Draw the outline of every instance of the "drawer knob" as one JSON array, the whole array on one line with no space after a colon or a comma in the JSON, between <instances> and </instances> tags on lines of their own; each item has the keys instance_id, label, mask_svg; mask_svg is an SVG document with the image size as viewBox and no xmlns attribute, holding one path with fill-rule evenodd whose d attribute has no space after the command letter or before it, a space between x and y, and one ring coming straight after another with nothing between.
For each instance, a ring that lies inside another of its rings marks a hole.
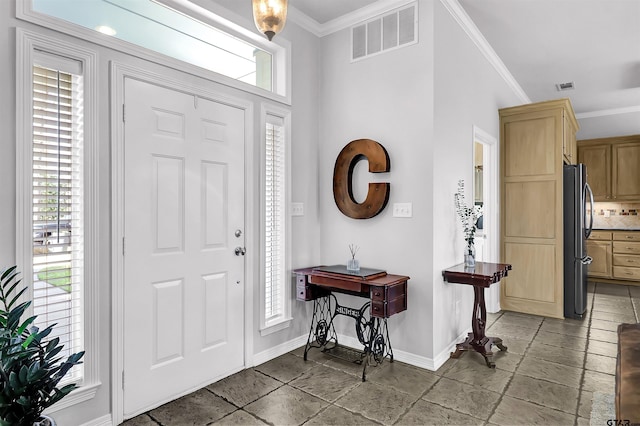
<instances>
[{"instance_id":1,"label":"drawer knob","mask_svg":"<svg viewBox=\"0 0 640 426\"><path fill-rule=\"evenodd\" d=\"M380 292L379 291L375 291L377 292L374 292L375 297L376 296L380 296Z\"/></svg>"}]
</instances>

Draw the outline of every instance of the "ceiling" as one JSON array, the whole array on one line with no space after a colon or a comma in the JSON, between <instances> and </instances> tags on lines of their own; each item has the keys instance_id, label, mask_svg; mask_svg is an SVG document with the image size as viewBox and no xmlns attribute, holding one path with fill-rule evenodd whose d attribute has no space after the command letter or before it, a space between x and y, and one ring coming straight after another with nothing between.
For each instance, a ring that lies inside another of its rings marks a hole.
<instances>
[{"instance_id":1,"label":"ceiling","mask_svg":"<svg viewBox=\"0 0 640 426\"><path fill-rule=\"evenodd\" d=\"M350 13L369 5L376 3L376 0L295 0L289 0L289 5L294 7L306 15L310 17L319 23L324 24L332 20Z\"/></svg>"},{"instance_id":2,"label":"ceiling","mask_svg":"<svg viewBox=\"0 0 640 426\"><path fill-rule=\"evenodd\" d=\"M640 113L640 0L459 0L460 4L495 51L532 102L569 97L578 116L594 116L633 112ZM289 0L290 5L319 23L324 24L364 7L382 3L389 0ZM555 84L574 81L574 90L558 92Z\"/></svg>"}]
</instances>

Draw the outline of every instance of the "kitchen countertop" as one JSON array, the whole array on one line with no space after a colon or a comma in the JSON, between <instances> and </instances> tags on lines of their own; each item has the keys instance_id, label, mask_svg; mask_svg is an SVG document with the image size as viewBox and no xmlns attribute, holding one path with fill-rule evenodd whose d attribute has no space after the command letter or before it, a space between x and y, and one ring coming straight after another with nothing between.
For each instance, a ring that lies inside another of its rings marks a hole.
<instances>
[{"instance_id":1,"label":"kitchen countertop","mask_svg":"<svg viewBox=\"0 0 640 426\"><path fill-rule=\"evenodd\" d=\"M593 230L598 231L640 231L640 228L593 228Z\"/></svg>"}]
</instances>

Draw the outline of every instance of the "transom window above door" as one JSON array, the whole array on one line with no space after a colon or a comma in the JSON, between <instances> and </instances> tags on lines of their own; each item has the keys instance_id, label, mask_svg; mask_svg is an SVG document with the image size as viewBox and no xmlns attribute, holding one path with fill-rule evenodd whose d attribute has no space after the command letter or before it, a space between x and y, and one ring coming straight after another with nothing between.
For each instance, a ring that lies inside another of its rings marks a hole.
<instances>
[{"instance_id":1,"label":"transom window above door","mask_svg":"<svg viewBox=\"0 0 640 426\"><path fill-rule=\"evenodd\" d=\"M127 43L119 45L120 50L129 43L178 60L279 95L286 95L282 77L283 71L278 73L277 69L283 62L279 56L284 56L285 49L274 44L267 46L254 34L209 11L180 0L30 0L31 9L18 10L18 17L41 23L60 31L69 27L68 23L74 24L71 28L78 26L105 34ZM97 34L90 39L111 47L110 39ZM51 25L56 21L64 25Z\"/></svg>"}]
</instances>

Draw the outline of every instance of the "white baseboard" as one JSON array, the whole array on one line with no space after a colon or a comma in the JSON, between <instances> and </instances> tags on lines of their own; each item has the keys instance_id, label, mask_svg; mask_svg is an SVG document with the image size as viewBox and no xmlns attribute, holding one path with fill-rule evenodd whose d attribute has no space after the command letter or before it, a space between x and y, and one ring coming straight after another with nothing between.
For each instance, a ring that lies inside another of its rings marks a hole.
<instances>
[{"instance_id":1,"label":"white baseboard","mask_svg":"<svg viewBox=\"0 0 640 426\"><path fill-rule=\"evenodd\" d=\"M95 419L85 423L81 425L83 426L113 426L112 416L110 414Z\"/></svg>"},{"instance_id":2,"label":"white baseboard","mask_svg":"<svg viewBox=\"0 0 640 426\"><path fill-rule=\"evenodd\" d=\"M451 354L455 349L457 343L464 341L467 337L468 333L472 331L470 327L465 330L452 342L442 351L435 357L435 365L439 368L449 359Z\"/></svg>"},{"instance_id":3,"label":"white baseboard","mask_svg":"<svg viewBox=\"0 0 640 426\"><path fill-rule=\"evenodd\" d=\"M285 354L291 351L296 349L301 346L305 345L307 342L308 335L306 334L276 346L256 354L254 354L253 359L253 366L256 366Z\"/></svg>"},{"instance_id":4,"label":"white baseboard","mask_svg":"<svg viewBox=\"0 0 640 426\"><path fill-rule=\"evenodd\" d=\"M414 366L432 371L436 371L439 366L435 364L433 359L415 354L393 348L394 359ZM358 350L362 350L362 345L355 337L344 335L338 335L338 340L341 345L347 346Z\"/></svg>"},{"instance_id":5,"label":"white baseboard","mask_svg":"<svg viewBox=\"0 0 640 426\"><path fill-rule=\"evenodd\" d=\"M463 341L471 330L470 327L461 334L434 358L430 358L393 348L394 355L394 359L414 366L432 371L436 371L449 359L450 355L455 349L457 343ZM306 334L254 355L253 360L255 366L271 360L298 348L306 343L308 337ZM357 350L362 350L362 344L355 337L346 335L338 334L338 340L340 344Z\"/></svg>"}]
</instances>

